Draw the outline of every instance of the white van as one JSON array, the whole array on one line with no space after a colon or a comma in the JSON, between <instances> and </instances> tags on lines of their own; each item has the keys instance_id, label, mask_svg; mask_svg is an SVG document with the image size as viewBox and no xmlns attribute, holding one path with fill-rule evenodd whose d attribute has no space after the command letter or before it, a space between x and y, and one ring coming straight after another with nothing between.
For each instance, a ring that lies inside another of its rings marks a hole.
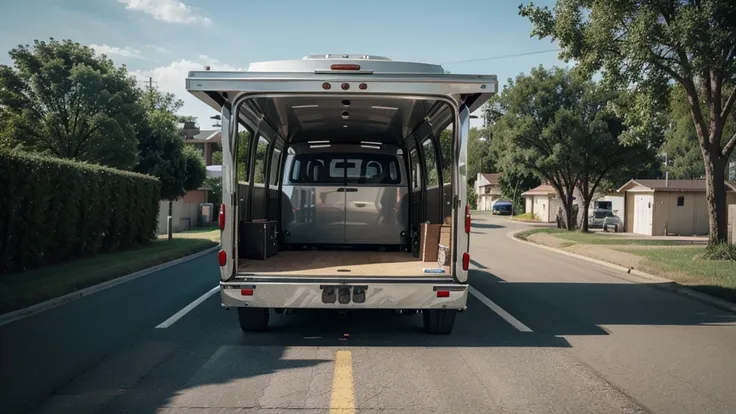
<instances>
[{"instance_id":1,"label":"white van","mask_svg":"<svg viewBox=\"0 0 736 414\"><path fill-rule=\"evenodd\" d=\"M191 71L185 83L191 93L221 113L223 201L220 208L221 248L218 257L221 273L221 298L223 306L238 308L241 329L245 331L266 330L270 313L294 309L388 309L422 313L427 332L450 334L457 312L466 309L469 256L470 212L467 200L467 147L470 115L498 91L496 76L447 74L440 65L393 61L385 57L362 55L317 55L295 60L254 63L244 72Z\"/></svg>"}]
</instances>

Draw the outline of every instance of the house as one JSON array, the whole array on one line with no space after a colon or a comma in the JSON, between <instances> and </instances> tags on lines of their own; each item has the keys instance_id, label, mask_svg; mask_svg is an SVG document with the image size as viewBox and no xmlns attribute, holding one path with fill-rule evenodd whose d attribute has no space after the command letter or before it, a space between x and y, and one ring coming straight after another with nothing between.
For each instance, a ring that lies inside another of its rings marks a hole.
<instances>
[{"instance_id":1,"label":"house","mask_svg":"<svg viewBox=\"0 0 736 414\"><path fill-rule=\"evenodd\" d=\"M621 187L617 192L625 194L625 203L624 227L625 231L645 235L707 235L709 231L709 218L706 197L706 180L652 180L632 179ZM727 198L727 205L736 205L736 182L726 182Z\"/></svg>"},{"instance_id":2,"label":"house","mask_svg":"<svg viewBox=\"0 0 736 414\"><path fill-rule=\"evenodd\" d=\"M478 173L477 177L474 184L474 188L477 199L476 208L478 210L492 210L493 202L500 199L502 195L499 185L499 181L500 173Z\"/></svg>"},{"instance_id":3,"label":"house","mask_svg":"<svg viewBox=\"0 0 736 414\"><path fill-rule=\"evenodd\" d=\"M181 232L197 226L213 219L214 215L214 204L220 201L208 199L209 190L206 186L189 191L181 198L172 202L172 232ZM179 129L183 136L185 145L191 145L201 149L206 166L212 165L212 154L219 146L221 139L221 130L200 130L196 123L192 121L187 121L179 124ZM161 200L159 208L158 233L163 234L167 233L168 200ZM205 222L201 221L203 215Z\"/></svg>"},{"instance_id":4,"label":"house","mask_svg":"<svg viewBox=\"0 0 736 414\"><path fill-rule=\"evenodd\" d=\"M525 212L534 214L539 221L552 223L556 221L556 216L559 209L563 204L557 192L553 186L548 184L543 184L521 194L525 201Z\"/></svg>"}]
</instances>

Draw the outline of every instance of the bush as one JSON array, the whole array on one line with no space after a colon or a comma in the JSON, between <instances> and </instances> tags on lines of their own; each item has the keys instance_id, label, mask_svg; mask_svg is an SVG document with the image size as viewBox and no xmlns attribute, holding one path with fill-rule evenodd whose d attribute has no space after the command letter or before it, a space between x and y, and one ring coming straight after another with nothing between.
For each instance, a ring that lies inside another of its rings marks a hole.
<instances>
[{"instance_id":1,"label":"bush","mask_svg":"<svg viewBox=\"0 0 736 414\"><path fill-rule=\"evenodd\" d=\"M539 217L534 213L528 212L530 213L525 213L514 216L512 217L515 219L522 220L535 221L539 221Z\"/></svg>"},{"instance_id":2,"label":"bush","mask_svg":"<svg viewBox=\"0 0 736 414\"><path fill-rule=\"evenodd\" d=\"M718 244L707 245L703 258L709 260L725 260L736 261L736 245L732 245L727 243L718 243Z\"/></svg>"},{"instance_id":3,"label":"bush","mask_svg":"<svg viewBox=\"0 0 736 414\"><path fill-rule=\"evenodd\" d=\"M74 259L124 249L153 240L156 234L159 200L159 181L152 177L74 161L0 150L0 261L0 274L64 262Z\"/></svg>"}]
</instances>

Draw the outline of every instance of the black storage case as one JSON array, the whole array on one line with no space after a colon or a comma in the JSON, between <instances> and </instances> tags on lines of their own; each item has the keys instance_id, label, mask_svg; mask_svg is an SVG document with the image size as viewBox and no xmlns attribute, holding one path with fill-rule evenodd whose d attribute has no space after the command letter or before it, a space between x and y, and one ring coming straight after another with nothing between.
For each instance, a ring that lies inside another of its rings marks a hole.
<instances>
[{"instance_id":1,"label":"black storage case","mask_svg":"<svg viewBox=\"0 0 736 414\"><path fill-rule=\"evenodd\" d=\"M240 258L260 260L264 260L278 253L277 228L277 221L258 220L260 221L241 222L239 230L239 246L238 250Z\"/></svg>"}]
</instances>

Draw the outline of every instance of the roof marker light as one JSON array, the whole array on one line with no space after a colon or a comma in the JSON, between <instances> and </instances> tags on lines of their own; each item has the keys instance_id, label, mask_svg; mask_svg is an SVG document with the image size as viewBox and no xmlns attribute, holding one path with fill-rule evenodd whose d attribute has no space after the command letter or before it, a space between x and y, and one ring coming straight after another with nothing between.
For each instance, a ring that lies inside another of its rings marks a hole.
<instances>
[{"instance_id":1,"label":"roof marker light","mask_svg":"<svg viewBox=\"0 0 736 414\"><path fill-rule=\"evenodd\" d=\"M356 64L334 64L329 68L332 70L360 70L360 65Z\"/></svg>"},{"instance_id":2,"label":"roof marker light","mask_svg":"<svg viewBox=\"0 0 736 414\"><path fill-rule=\"evenodd\" d=\"M346 82L345 82L341 84L341 88L344 90L348 90L350 88L350 84Z\"/></svg>"},{"instance_id":3,"label":"roof marker light","mask_svg":"<svg viewBox=\"0 0 736 414\"><path fill-rule=\"evenodd\" d=\"M322 88L326 90L332 89L331 88L331 84L329 82L325 82L322 84Z\"/></svg>"},{"instance_id":4,"label":"roof marker light","mask_svg":"<svg viewBox=\"0 0 736 414\"><path fill-rule=\"evenodd\" d=\"M367 85L366 83L363 83L359 84L359 89L361 90L365 90L367 89Z\"/></svg>"}]
</instances>

